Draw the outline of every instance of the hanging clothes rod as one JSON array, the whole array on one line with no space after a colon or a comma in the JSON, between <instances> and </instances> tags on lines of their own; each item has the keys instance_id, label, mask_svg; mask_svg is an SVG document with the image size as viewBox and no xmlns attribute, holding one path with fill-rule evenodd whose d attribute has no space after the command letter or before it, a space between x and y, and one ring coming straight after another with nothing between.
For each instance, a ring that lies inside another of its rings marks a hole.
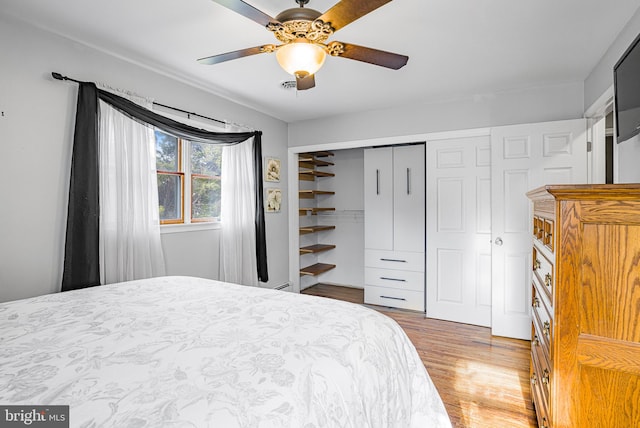
<instances>
[{"instance_id":1,"label":"hanging clothes rod","mask_svg":"<svg viewBox=\"0 0 640 428\"><path fill-rule=\"evenodd\" d=\"M191 118L193 116L216 122L224 125L228 125L229 123L225 121L213 118L196 113L187 111L182 109L170 106L156 102L153 102L153 105L165 108L182 113L187 115L187 118ZM61 74L56 72L52 72L51 74L54 79L63 81L65 80L72 81L76 83L84 83L80 81Z\"/></svg>"}]
</instances>

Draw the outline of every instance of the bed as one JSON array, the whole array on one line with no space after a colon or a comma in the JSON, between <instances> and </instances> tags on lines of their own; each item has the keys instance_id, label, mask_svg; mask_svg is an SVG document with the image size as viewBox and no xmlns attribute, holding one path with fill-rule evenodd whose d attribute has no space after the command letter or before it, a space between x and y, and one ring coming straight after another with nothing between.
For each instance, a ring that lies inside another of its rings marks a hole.
<instances>
[{"instance_id":1,"label":"bed","mask_svg":"<svg viewBox=\"0 0 640 428\"><path fill-rule=\"evenodd\" d=\"M0 304L0 402L4 405L69 405L71 427L292 427L296 428L333 427L451 427L442 402L413 345L396 322L374 310L342 301L188 277L162 277L71 291Z\"/></svg>"}]
</instances>

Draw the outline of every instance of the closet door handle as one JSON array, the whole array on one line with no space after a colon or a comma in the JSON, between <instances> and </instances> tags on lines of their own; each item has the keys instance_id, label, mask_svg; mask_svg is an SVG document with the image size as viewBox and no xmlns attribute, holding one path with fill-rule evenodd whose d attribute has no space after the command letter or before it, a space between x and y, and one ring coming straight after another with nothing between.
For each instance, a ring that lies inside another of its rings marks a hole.
<instances>
[{"instance_id":1,"label":"closet door handle","mask_svg":"<svg viewBox=\"0 0 640 428\"><path fill-rule=\"evenodd\" d=\"M410 168L407 168L406 171L407 189L407 195L409 195L411 194L410 181Z\"/></svg>"},{"instance_id":2,"label":"closet door handle","mask_svg":"<svg viewBox=\"0 0 640 428\"><path fill-rule=\"evenodd\" d=\"M379 169L376 169L376 195L379 195L380 193L380 185L379 187L380 181L380 173Z\"/></svg>"},{"instance_id":3,"label":"closet door handle","mask_svg":"<svg viewBox=\"0 0 640 428\"><path fill-rule=\"evenodd\" d=\"M401 282L406 282L406 280L405 279L401 279L388 277L380 277L381 280L385 280Z\"/></svg>"},{"instance_id":4,"label":"closet door handle","mask_svg":"<svg viewBox=\"0 0 640 428\"><path fill-rule=\"evenodd\" d=\"M380 298L387 299L398 300L402 301L406 301L406 299L405 298L401 298L388 296L380 295Z\"/></svg>"}]
</instances>

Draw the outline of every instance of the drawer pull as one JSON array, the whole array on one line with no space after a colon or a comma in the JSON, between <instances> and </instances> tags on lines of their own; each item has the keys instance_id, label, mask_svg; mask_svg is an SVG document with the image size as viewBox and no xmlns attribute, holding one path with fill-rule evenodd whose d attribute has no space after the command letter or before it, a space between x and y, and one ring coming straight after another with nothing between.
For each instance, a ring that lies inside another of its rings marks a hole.
<instances>
[{"instance_id":1,"label":"drawer pull","mask_svg":"<svg viewBox=\"0 0 640 428\"><path fill-rule=\"evenodd\" d=\"M401 298L388 296L380 295L380 298L387 299L398 300L402 301L406 301L406 299L405 298Z\"/></svg>"},{"instance_id":2,"label":"drawer pull","mask_svg":"<svg viewBox=\"0 0 640 428\"><path fill-rule=\"evenodd\" d=\"M406 282L406 280L405 279L401 279L386 277L378 277L382 280L385 280L401 282Z\"/></svg>"},{"instance_id":3,"label":"drawer pull","mask_svg":"<svg viewBox=\"0 0 640 428\"><path fill-rule=\"evenodd\" d=\"M532 307L536 308L540 307L540 301L538 297L535 297L532 304Z\"/></svg>"},{"instance_id":4,"label":"drawer pull","mask_svg":"<svg viewBox=\"0 0 640 428\"><path fill-rule=\"evenodd\" d=\"M552 283L552 275L549 273L547 273L544 278L544 280L545 286L550 287L551 287Z\"/></svg>"},{"instance_id":5,"label":"drawer pull","mask_svg":"<svg viewBox=\"0 0 640 428\"><path fill-rule=\"evenodd\" d=\"M549 321L545 321L543 325L543 333L544 333L546 337L550 339L550 325Z\"/></svg>"},{"instance_id":6,"label":"drawer pull","mask_svg":"<svg viewBox=\"0 0 640 428\"><path fill-rule=\"evenodd\" d=\"M541 267L541 263L539 259L536 259L534 263L533 269L536 270L540 269Z\"/></svg>"},{"instance_id":7,"label":"drawer pull","mask_svg":"<svg viewBox=\"0 0 640 428\"><path fill-rule=\"evenodd\" d=\"M398 259L380 258L381 261L398 262L405 263L408 261L404 260Z\"/></svg>"},{"instance_id":8,"label":"drawer pull","mask_svg":"<svg viewBox=\"0 0 640 428\"><path fill-rule=\"evenodd\" d=\"M550 380L550 374L548 369L544 369L544 371L541 380L544 385L548 385Z\"/></svg>"},{"instance_id":9,"label":"drawer pull","mask_svg":"<svg viewBox=\"0 0 640 428\"><path fill-rule=\"evenodd\" d=\"M549 428L547 417L545 417L547 416L543 417L542 422L542 428Z\"/></svg>"},{"instance_id":10,"label":"drawer pull","mask_svg":"<svg viewBox=\"0 0 640 428\"><path fill-rule=\"evenodd\" d=\"M532 374L530 380L531 381L531 385L534 386L537 384L537 376L535 372L533 373Z\"/></svg>"},{"instance_id":11,"label":"drawer pull","mask_svg":"<svg viewBox=\"0 0 640 428\"><path fill-rule=\"evenodd\" d=\"M535 334L532 341L535 346L540 346L540 342L539 338L536 333L536 336Z\"/></svg>"}]
</instances>

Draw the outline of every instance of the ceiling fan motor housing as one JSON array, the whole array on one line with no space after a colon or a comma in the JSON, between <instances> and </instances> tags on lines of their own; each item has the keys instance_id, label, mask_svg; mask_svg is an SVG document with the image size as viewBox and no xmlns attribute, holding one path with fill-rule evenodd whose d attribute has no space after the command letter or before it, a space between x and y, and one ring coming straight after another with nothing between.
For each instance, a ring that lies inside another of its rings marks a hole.
<instances>
[{"instance_id":1,"label":"ceiling fan motor housing","mask_svg":"<svg viewBox=\"0 0 640 428\"><path fill-rule=\"evenodd\" d=\"M275 19L280 22L285 22L297 20L309 21L313 21L318 18L322 15L322 13L313 9L299 7L301 8L294 8L288 9L284 11L277 15Z\"/></svg>"},{"instance_id":2,"label":"ceiling fan motor housing","mask_svg":"<svg viewBox=\"0 0 640 428\"><path fill-rule=\"evenodd\" d=\"M305 8L294 8L288 9L277 15L276 22L271 22L267 25L267 29L271 31L278 40L285 44L294 42L300 39L305 39L310 42L319 44L323 43L333 34L334 30L331 25L318 19L322 14L316 10Z\"/></svg>"}]
</instances>

